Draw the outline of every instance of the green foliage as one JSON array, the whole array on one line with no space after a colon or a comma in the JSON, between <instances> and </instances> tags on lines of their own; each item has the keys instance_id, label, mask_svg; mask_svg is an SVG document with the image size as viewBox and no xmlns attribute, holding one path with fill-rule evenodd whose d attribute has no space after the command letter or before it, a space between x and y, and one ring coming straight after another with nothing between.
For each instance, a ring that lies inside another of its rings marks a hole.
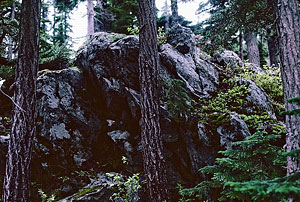
<instances>
[{"instance_id":1,"label":"green foliage","mask_svg":"<svg viewBox=\"0 0 300 202\"><path fill-rule=\"evenodd\" d=\"M251 201L271 201L269 202L278 201L287 201L287 199L291 198L295 201L300 201L300 174L299 172L289 176L262 181L256 180L258 181L238 182L226 182L225 186L229 187L239 194L244 195L248 195Z\"/></svg>"},{"instance_id":2,"label":"green foliage","mask_svg":"<svg viewBox=\"0 0 300 202\"><path fill-rule=\"evenodd\" d=\"M85 196L85 195L94 191L101 188L101 186L94 186L90 187L87 187L80 190L79 190L78 194L77 192L74 198L77 199L83 196Z\"/></svg>"},{"instance_id":3,"label":"green foliage","mask_svg":"<svg viewBox=\"0 0 300 202\"><path fill-rule=\"evenodd\" d=\"M210 166L206 166L200 169L202 172L211 176L210 180L204 181L199 184L195 187L188 189L183 189L181 192L184 196L189 197L192 195L196 198L204 200L209 193L208 188L212 189L213 192L221 189L220 196L215 196L221 201L252 201L252 197L251 192L242 192L238 191L232 187L234 183L246 183L252 180L260 181L271 179L275 177L280 177L285 175L285 171L283 166L285 163L285 157L282 155L283 149L275 144L277 140L281 138L281 136L267 133L263 131L258 131L246 139L246 140L233 143L233 149L218 152L224 157L216 159L215 165ZM269 197L266 193L265 198Z\"/></svg>"},{"instance_id":4,"label":"green foliage","mask_svg":"<svg viewBox=\"0 0 300 202\"><path fill-rule=\"evenodd\" d=\"M108 9L112 12L115 17L115 20L113 21L111 30L112 32L128 34L128 30L126 29L129 27L133 28L138 26L138 17L137 19L138 13L138 2L133 0L109 0L108 5Z\"/></svg>"},{"instance_id":5,"label":"green foliage","mask_svg":"<svg viewBox=\"0 0 300 202\"><path fill-rule=\"evenodd\" d=\"M158 44L161 45L166 43L167 41L167 37L165 33L164 32L162 27L159 27L157 31L157 36ZM139 27L133 27L135 28L129 27L128 26L127 30L130 35L139 35Z\"/></svg>"},{"instance_id":6,"label":"green foliage","mask_svg":"<svg viewBox=\"0 0 300 202\"><path fill-rule=\"evenodd\" d=\"M127 30L130 35L139 35L139 27L133 27L135 28L129 27L128 26Z\"/></svg>"},{"instance_id":7,"label":"green foliage","mask_svg":"<svg viewBox=\"0 0 300 202\"><path fill-rule=\"evenodd\" d=\"M42 200L42 202L51 202L55 201L55 194L50 195L52 196L46 196L48 195L44 193L42 189L39 189L38 192Z\"/></svg>"},{"instance_id":8,"label":"green foliage","mask_svg":"<svg viewBox=\"0 0 300 202\"><path fill-rule=\"evenodd\" d=\"M158 44L161 45L167 43L167 37L162 27L159 27L158 30L157 38L158 40Z\"/></svg>"},{"instance_id":9,"label":"green foliage","mask_svg":"<svg viewBox=\"0 0 300 202\"><path fill-rule=\"evenodd\" d=\"M4 136L9 135L11 130L10 127L11 123L11 119L7 117L3 117L3 119L0 115L0 126L4 126L0 128L0 136Z\"/></svg>"},{"instance_id":10,"label":"green foliage","mask_svg":"<svg viewBox=\"0 0 300 202\"><path fill-rule=\"evenodd\" d=\"M188 93L187 89L185 88L185 84L182 80L174 79L167 79L169 80L164 80L161 84L164 93L162 96L162 101L167 107L171 117L176 121L179 121L186 117L185 116L189 114L193 111L192 100Z\"/></svg>"},{"instance_id":11,"label":"green foliage","mask_svg":"<svg viewBox=\"0 0 300 202\"><path fill-rule=\"evenodd\" d=\"M8 66L0 65L0 77L4 79L10 78L14 76L14 69L16 69L12 66Z\"/></svg>"},{"instance_id":12,"label":"green foliage","mask_svg":"<svg viewBox=\"0 0 300 202\"><path fill-rule=\"evenodd\" d=\"M201 108L206 112L219 112L223 113L234 112L238 111L242 105L248 92L248 88L244 85L237 86L237 85L229 89L224 92L220 92L216 97L211 100L206 100L204 106Z\"/></svg>"},{"instance_id":13,"label":"green foliage","mask_svg":"<svg viewBox=\"0 0 300 202\"><path fill-rule=\"evenodd\" d=\"M210 187L212 187L212 182L207 181L203 181L205 182L199 184L192 188L184 188L182 185L178 184L179 194L181 196L179 200L179 202L185 202L196 201L196 198L201 199L205 198L209 194L210 190Z\"/></svg>"},{"instance_id":14,"label":"green foliage","mask_svg":"<svg viewBox=\"0 0 300 202\"><path fill-rule=\"evenodd\" d=\"M281 113L281 114L292 115L300 116L300 109L293 109L295 110L286 111ZM294 103L298 105L299 107L300 105L300 97L294 97L296 98L291 98L287 100L287 102Z\"/></svg>"},{"instance_id":15,"label":"green foliage","mask_svg":"<svg viewBox=\"0 0 300 202\"><path fill-rule=\"evenodd\" d=\"M112 195L111 200L116 201L117 201L120 199L129 202L140 199L139 198L138 195L138 191L142 188L140 184L140 178L138 173L132 175L124 179L122 179L121 175L112 173L106 173L106 175L112 179L115 184L112 184L110 188L115 190L115 193Z\"/></svg>"},{"instance_id":16,"label":"green foliage","mask_svg":"<svg viewBox=\"0 0 300 202\"><path fill-rule=\"evenodd\" d=\"M66 68L68 65L70 59L70 55L71 51L66 46L66 44L61 44L58 42L53 44L51 43L47 43L49 44L44 43L40 48L39 63L43 69L47 69L60 68L58 69Z\"/></svg>"},{"instance_id":17,"label":"green foliage","mask_svg":"<svg viewBox=\"0 0 300 202\"><path fill-rule=\"evenodd\" d=\"M242 181L235 182L233 181L229 181L225 183L225 186L232 190L240 195L245 195L253 201L287 201L288 199L292 199L295 201L300 201L300 172L296 172L289 176L284 176L284 174L280 176L274 175L269 179L251 179L251 181L242 182ZM282 156L286 157L287 156L293 157L299 160L300 158L300 150L298 149L290 152L284 152ZM298 115L299 117L298 109L289 111L284 114L293 115ZM297 98L292 98L287 101L292 102L299 104L300 102L300 97L295 97Z\"/></svg>"},{"instance_id":18,"label":"green foliage","mask_svg":"<svg viewBox=\"0 0 300 202\"><path fill-rule=\"evenodd\" d=\"M199 13L204 12L209 12L210 16L207 20L198 25L198 27L194 27L203 37L202 41L203 39L205 46L202 48L209 53L213 53L215 51L223 49L223 48L232 50L234 44L238 42L238 37L237 35L238 31L246 32L251 31L257 33L262 29L266 28L267 26L272 27L275 18L274 15L274 11L271 3L271 6L268 1L239 0L223 1L225 0L208 0L209 4L202 4L199 9ZM209 41L209 43L205 43L205 42Z\"/></svg>"},{"instance_id":19,"label":"green foliage","mask_svg":"<svg viewBox=\"0 0 300 202\"><path fill-rule=\"evenodd\" d=\"M221 125L227 124L229 120L229 112L237 112L239 115L239 112L243 104L248 93L248 89L246 86L242 85L238 86L234 84L234 85L228 84L232 86L230 87L222 92L220 92L213 98L200 100L201 104L201 108L195 110L195 114L196 114L201 117L201 121L205 124L211 125L212 124L217 127Z\"/></svg>"},{"instance_id":20,"label":"green foliage","mask_svg":"<svg viewBox=\"0 0 300 202\"><path fill-rule=\"evenodd\" d=\"M248 80L251 80L256 83L257 86L263 89L269 95L272 100L278 103L283 103L283 89L281 76L280 72L280 68L276 67L272 67L264 66L264 71L262 72L254 72L244 67L241 73L240 72L240 76Z\"/></svg>"},{"instance_id":21,"label":"green foliage","mask_svg":"<svg viewBox=\"0 0 300 202\"><path fill-rule=\"evenodd\" d=\"M19 1L11 0L4 0L0 1L0 56L6 58L8 58L8 47L11 46L13 52L11 53L16 53L18 41L19 24L20 18L21 8L20 4L21 5ZM14 17L12 20L12 14L14 10Z\"/></svg>"}]
</instances>

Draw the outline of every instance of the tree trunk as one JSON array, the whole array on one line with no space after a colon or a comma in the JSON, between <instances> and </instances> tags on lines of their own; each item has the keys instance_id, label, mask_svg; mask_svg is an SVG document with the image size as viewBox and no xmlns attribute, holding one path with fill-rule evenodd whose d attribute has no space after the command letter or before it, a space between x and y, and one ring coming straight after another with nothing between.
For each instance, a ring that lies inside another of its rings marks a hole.
<instances>
[{"instance_id":1,"label":"tree trunk","mask_svg":"<svg viewBox=\"0 0 300 202\"><path fill-rule=\"evenodd\" d=\"M9 37L8 46L8 60L12 60L13 52L13 41L12 36ZM11 11L12 9L11 14L11 20L14 20L15 18L15 3L14 1L11 7Z\"/></svg>"},{"instance_id":2,"label":"tree trunk","mask_svg":"<svg viewBox=\"0 0 300 202\"><path fill-rule=\"evenodd\" d=\"M104 16L106 11L104 9L103 1L101 0L97 0L96 6L100 9L99 10L98 16L99 17L95 18L95 32L97 32L106 31L106 27L104 27L108 25L106 23L105 25Z\"/></svg>"},{"instance_id":3,"label":"tree trunk","mask_svg":"<svg viewBox=\"0 0 300 202\"><path fill-rule=\"evenodd\" d=\"M4 189L3 202L29 202L30 172L30 167L32 152L32 145L35 134L35 122L36 90L36 82L38 66L39 39L40 19L40 0L22 0L22 15L20 25L19 38L18 59L15 72L15 84L14 101L16 104L12 113L12 125L9 144L6 165L6 173L4 185Z\"/></svg>"},{"instance_id":4,"label":"tree trunk","mask_svg":"<svg viewBox=\"0 0 300 202\"><path fill-rule=\"evenodd\" d=\"M93 0L88 0L87 8L88 24L88 36L90 36L94 34L94 7Z\"/></svg>"},{"instance_id":5,"label":"tree trunk","mask_svg":"<svg viewBox=\"0 0 300 202\"><path fill-rule=\"evenodd\" d=\"M172 19L172 24L173 24L178 22L178 15L179 17L178 12L178 7L177 2L178 4L177 0L171 0L171 5Z\"/></svg>"},{"instance_id":6,"label":"tree trunk","mask_svg":"<svg viewBox=\"0 0 300 202\"><path fill-rule=\"evenodd\" d=\"M270 60L270 65L278 67L278 66L280 62L279 49L278 41L278 37L275 33L274 35L268 34L267 40L269 56Z\"/></svg>"},{"instance_id":7,"label":"tree trunk","mask_svg":"<svg viewBox=\"0 0 300 202\"><path fill-rule=\"evenodd\" d=\"M140 44L139 63L139 73L141 97L141 112L142 116L141 123L141 131L143 150L144 171L147 181L148 202L163 202L164 200L169 201L168 197L165 162L163 154L163 148L159 120L159 102L158 79L158 67L159 63L157 39L157 34L155 4L154 0L139 0L139 19L140 27L139 40Z\"/></svg>"},{"instance_id":8,"label":"tree trunk","mask_svg":"<svg viewBox=\"0 0 300 202\"><path fill-rule=\"evenodd\" d=\"M278 27L279 45L281 65L281 71L283 83L284 92L284 96L285 100L291 98L300 96L300 51L299 49L300 45L300 40L299 9L299 4L297 0L277 0L275 6L278 22ZM289 152L299 148L300 132L300 116L292 116L286 115L286 126L287 130L286 143L287 152ZM288 156L287 163L287 175L289 175L300 171L300 167L299 162L294 158ZM297 109L297 105L290 103L286 103L285 109L286 111Z\"/></svg>"},{"instance_id":9,"label":"tree trunk","mask_svg":"<svg viewBox=\"0 0 300 202\"><path fill-rule=\"evenodd\" d=\"M257 41L258 43L256 35L252 32L248 32L245 34L245 38L247 46L247 50L248 52L247 57L250 63L253 63L258 65L259 66L260 66L260 62L259 51Z\"/></svg>"},{"instance_id":10,"label":"tree trunk","mask_svg":"<svg viewBox=\"0 0 300 202\"><path fill-rule=\"evenodd\" d=\"M243 34L243 33L244 32L240 31L239 38L239 55L242 61L244 62L244 55L243 42L243 37L244 39Z\"/></svg>"}]
</instances>

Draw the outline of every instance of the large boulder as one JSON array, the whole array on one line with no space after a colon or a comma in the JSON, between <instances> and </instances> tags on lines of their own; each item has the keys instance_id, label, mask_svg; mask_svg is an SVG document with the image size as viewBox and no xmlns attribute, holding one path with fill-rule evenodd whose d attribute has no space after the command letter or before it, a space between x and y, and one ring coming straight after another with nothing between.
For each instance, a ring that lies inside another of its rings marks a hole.
<instances>
[{"instance_id":1,"label":"large boulder","mask_svg":"<svg viewBox=\"0 0 300 202\"><path fill-rule=\"evenodd\" d=\"M228 67L232 69L238 69L245 65L244 64L244 63L235 52L227 50L222 51L224 52L219 53L219 52L214 55L212 60L216 63L224 67Z\"/></svg>"},{"instance_id":2,"label":"large boulder","mask_svg":"<svg viewBox=\"0 0 300 202\"><path fill-rule=\"evenodd\" d=\"M232 143L237 141L241 141L245 139L247 137L251 135L246 123L244 121L237 113L229 113L226 118L228 119L222 122L224 123L217 128L217 133L219 134L220 138L220 146L224 147L226 149L232 149Z\"/></svg>"},{"instance_id":3,"label":"large boulder","mask_svg":"<svg viewBox=\"0 0 300 202\"><path fill-rule=\"evenodd\" d=\"M39 72L37 83L37 135L34 150L32 171L33 177L37 183L47 185L42 189L58 189L63 192L60 196L66 198L60 202L79 201L108 201L112 193L108 185L113 182L101 174L97 179L92 179L86 175L74 177L75 174L81 171L96 173L106 172L133 173L143 173L142 148L140 133L140 102L138 64L139 41L137 36L130 36L108 33L97 33L79 50L75 64L79 67L53 71L45 70ZM177 187L178 182L185 186L192 186L196 181L205 178L197 172L201 167L213 164L219 150L231 148L233 141L241 140L250 134L246 124L237 114L231 113L224 115L224 123L213 127L199 122L198 118L188 115L183 119L175 119L162 101L160 108L160 122L166 160L167 175L171 190L172 201L176 201ZM198 48L193 46L193 38L187 38L192 34L184 28L181 34L186 33L183 41L174 33L172 45L166 43L159 48L160 66L159 71L161 80L178 79L182 81L187 95L196 102L203 98L209 99L216 95L220 82L220 73L214 64L210 60L200 57L201 52ZM274 114L267 95L251 81L239 80L238 85L247 85L249 92L241 109L251 113L255 111L267 111L271 116ZM8 136L0 136L0 157L5 158ZM5 166L1 160L0 165L0 175ZM127 164L122 163L122 156L127 157Z\"/></svg>"},{"instance_id":4,"label":"large boulder","mask_svg":"<svg viewBox=\"0 0 300 202\"><path fill-rule=\"evenodd\" d=\"M117 145L106 135L108 129L105 117L101 114L103 112L101 103L95 104L93 97L86 88L86 84L83 78L82 72L78 69L71 69L58 70L54 71L44 70L40 72L37 81L37 135L33 158L33 179L42 184L46 184L53 179L57 182L51 185L55 188L59 189L63 192L70 193L78 188L78 183L71 182L71 184L63 183L59 185L59 179L65 176L70 177L72 172L80 170L85 170L89 168L94 161L100 164L107 164L109 161L111 167L118 166L113 162L120 163L111 159L122 159Z\"/></svg>"},{"instance_id":5,"label":"large boulder","mask_svg":"<svg viewBox=\"0 0 300 202\"><path fill-rule=\"evenodd\" d=\"M184 27L179 24L175 24L169 31L167 37L167 42L177 49L180 53L185 54L189 53L193 55L194 54L195 42L195 36L190 28Z\"/></svg>"},{"instance_id":6,"label":"large boulder","mask_svg":"<svg viewBox=\"0 0 300 202\"><path fill-rule=\"evenodd\" d=\"M170 73L172 78L177 78L185 81L187 88L192 92L200 97L206 97L217 90L217 87L219 83L219 76L217 71L214 66L207 62L203 60L199 57L195 58L190 54L182 54L169 44L166 44L161 47L160 57L162 68L166 68Z\"/></svg>"},{"instance_id":7,"label":"large boulder","mask_svg":"<svg viewBox=\"0 0 300 202\"><path fill-rule=\"evenodd\" d=\"M246 97L246 99L241 110L245 114L249 114L267 112L267 113L270 117L271 118L276 120L276 118L273 106L270 98L263 89L259 88L253 81L249 80L242 79L238 79L237 82L238 85L243 85L247 87L249 92Z\"/></svg>"}]
</instances>

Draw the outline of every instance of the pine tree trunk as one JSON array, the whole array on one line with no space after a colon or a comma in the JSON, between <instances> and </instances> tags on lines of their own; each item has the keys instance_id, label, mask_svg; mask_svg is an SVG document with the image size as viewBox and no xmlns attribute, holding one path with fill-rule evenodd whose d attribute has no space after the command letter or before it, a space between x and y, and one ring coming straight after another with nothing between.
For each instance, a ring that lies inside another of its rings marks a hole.
<instances>
[{"instance_id":1,"label":"pine tree trunk","mask_svg":"<svg viewBox=\"0 0 300 202\"><path fill-rule=\"evenodd\" d=\"M88 24L88 36L90 36L94 34L94 7L93 0L88 0L87 8Z\"/></svg>"},{"instance_id":2,"label":"pine tree trunk","mask_svg":"<svg viewBox=\"0 0 300 202\"><path fill-rule=\"evenodd\" d=\"M36 82L38 66L39 39L40 19L40 0L22 0L22 15L20 25L19 40L18 59L15 72L15 85L14 100L17 105L14 107L12 117L12 124L6 164L6 173L4 185L4 189L3 202L29 202L30 172L30 167L32 152L33 139L35 135L35 117L36 95Z\"/></svg>"},{"instance_id":3,"label":"pine tree trunk","mask_svg":"<svg viewBox=\"0 0 300 202\"><path fill-rule=\"evenodd\" d=\"M258 43L256 35L252 32L248 32L245 34L245 38L247 46L247 50L248 52L247 57L250 63L253 63L258 65L259 67L260 65L260 59L259 54Z\"/></svg>"},{"instance_id":4,"label":"pine tree trunk","mask_svg":"<svg viewBox=\"0 0 300 202\"><path fill-rule=\"evenodd\" d=\"M278 38L276 34L272 35L268 34L268 36L267 40L269 56L270 60L270 65L272 66L276 66L277 68L280 62L279 50L277 38Z\"/></svg>"},{"instance_id":5,"label":"pine tree trunk","mask_svg":"<svg viewBox=\"0 0 300 202\"><path fill-rule=\"evenodd\" d=\"M96 32L105 31L105 28L103 22L100 21L102 20L98 18L97 17L95 21L94 24L95 22L94 31ZM99 9L100 11L98 12L101 12L97 15L101 15L103 11L103 5L101 0L97 0L96 5Z\"/></svg>"},{"instance_id":6,"label":"pine tree trunk","mask_svg":"<svg viewBox=\"0 0 300 202\"><path fill-rule=\"evenodd\" d=\"M178 12L178 4L177 0L171 0L171 5L172 19L172 24L173 24L178 22L178 15L179 17Z\"/></svg>"},{"instance_id":7,"label":"pine tree trunk","mask_svg":"<svg viewBox=\"0 0 300 202\"><path fill-rule=\"evenodd\" d=\"M244 55L243 42L243 37L244 39L243 34L243 33L244 32L240 31L239 38L239 55L242 61L244 61Z\"/></svg>"},{"instance_id":8,"label":"pine tree trunk","mask_svg":"<svg viewBox=\"0 0 300 202\"><path fill-rule=\"evenodd\" d=\"M139 73L141 97L141 112L142 116L141 125L141 131L143 150L144 171L147 181L148 202L163 202L164 200L169 201L168 196L165 162L163 154L163 148L159 120L159 108L158 75L158 67L159 63L157 39L156 15L155 8L155 4L154 0L139 0L139 13L140 31L139 38L140 42L139 65Z\"/></svg>"},{"instance_id":9,"label":"pine tree trunk","mask_svg":"<svg viewBox=\"0 0 300 202\"><path fill-rule=\"evenodd\" d=\"M12 37L9 37L8 48L8 59L11 60L12 60L13 52L13 41ZM14 1L11 7L12 11L11 12L11 20L14 20L15 18L15 3Z\"/></svg>"},{"instance_id":10,"label":"pine tree trunk","mask_svg":"<svg viewBox=\"0 0 300 202\"><path fill-rule=\"evenodd\" d=\"M299 50L300 44L299 5L298 0L277 0L275 5L278 22L278 27L279 45L281 65L282 81L283 79L284 96L285 100L291 98L300 96L300 48ZM288 116L287 114L286 119L287 134L286 139L286 147L288 152L292 151L299 148L300 132L300 116ZM287 175L300 171L300 167L299 162L294 158L288 156L287 163ZM298 108L298 106L294 104L290 103L286 103L285 110L293 110Z\"/></svg>"}]
</instances>

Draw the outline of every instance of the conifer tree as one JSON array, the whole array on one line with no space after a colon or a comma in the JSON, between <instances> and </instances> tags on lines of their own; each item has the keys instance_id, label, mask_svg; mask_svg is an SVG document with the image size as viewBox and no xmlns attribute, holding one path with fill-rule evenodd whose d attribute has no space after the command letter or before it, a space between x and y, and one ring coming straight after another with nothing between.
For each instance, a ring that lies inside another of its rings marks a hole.
<instances>
[{"instance_id":1,"label":"conifer tree","mask_svg":"<svg viewBox=\"0 0 300 202\"><path fill-rule=\"evenodd\" d=\"M157 32L156 19L155 4L154 0L139 0L139 21L140 25L139 38L140 47L139 58L139 74L141 98L141 132L143 151L144 172L147 182L147 193L149 202L162 202L164 201L169 202L168 188L167 183L165 161L164 157L162 139L159 120L159 105L158 74L158 68L159 62L157 38Z\"/></svg>"},{"instance_id":2,"label":"conifer tree","mask_svg":"<svg viewBox=\"0 0 300 202\"><path fill-rule=\"evenodd\" d=\"M6 173L4 185L4 189L3 202L29 202L30 174L30 168L33 144L33 139L35 135L35 116L36 94L36 83L38 67L39 38L40 22L40 9L41 5L39 0L24 0L22 3L22 13L19 36L18 60L16 67L14 102L15 104L12 116L12 126L10 136L6 166Z\"/></svg>"},{"instance_id":3,"label":"conifer tree","mask_svg":"<svg viewBox=\"0 0 300 202\"><path fill-rule=\"evenodd\" d=\"M300 97L300 67L299 63L300 59L300 25L299 2L296 0L276 0L275 3L275 7L278 20L277 22L278 28L279 43L281 66L282 77L284 92L284 96L285 100L296 97ZM286 144L287 152L300 149L299 141L300 137L300 117L293 115L286 115L286 125L287 129ZM296 172L300 172L300 162L296 159L292 157L288 157L287 168L287 174L290 175ZM286 103L285 110L289 111L297 109L297 105L293 103Z\"/></svg>"}]
</instances>

